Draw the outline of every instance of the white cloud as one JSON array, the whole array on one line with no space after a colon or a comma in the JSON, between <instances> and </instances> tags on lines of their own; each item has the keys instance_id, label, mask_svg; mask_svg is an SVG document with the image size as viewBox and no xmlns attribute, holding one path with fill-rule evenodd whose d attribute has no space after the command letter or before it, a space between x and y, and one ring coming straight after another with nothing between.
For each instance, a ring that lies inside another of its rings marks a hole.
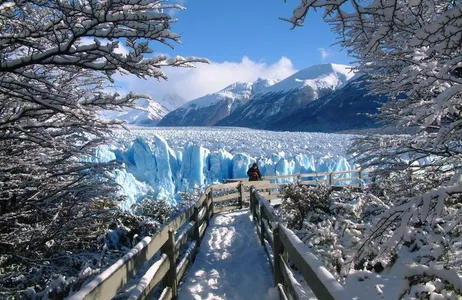
<instances>
[{"instance_id":1,"label":"white cloud","mask_svg":"<svg viewBox=\"0 0 462 300\"><path fill-rule=\"evenodd\" d=\"M319 53L320 51L321 57L324 61L327 57L331 56L331 53L327 50L329 49L322 48L318 48Z\"/></svg>"},{"instance_id":2,"label":"white cloud","mask_svg":"<svg viewBox=\"0 0 462 300\"><path fill-rule=\"evenodd\" d=\"M235 82L240 81L252 82L259 78L268 78L283 79L291 75L296 72L290 59L283 57L275 63L271 64L253 61L247 57L245 55L240 62L212 62L209 64L197 64L195 68L191 69L181 68L164 68L163 70L168 77L168 81L153 79L143 80L131 75L127 76L116 76L116 83L130 91L148 94L152 96L154 100L160 99L167 94L176 94L187 100L191 100L207 94L216 92Z\"/></svg>"},{"instance_id":3,"label":"white cloud","mask_svg":"<svg viewBox=\"0 0 462 300\"><path fill-rule=\"evenodd\" d=\"M110 42L109 41L108 39L100 38L96 38L84 37L79 39L81 40L79 41L81 45L91 45L95 43L94 40L97 39L102 45L106 45ZM129 49L120 41L119 40L118 47L113 52L125 55L126 55L129 53Z\"/></svg>"}]
</instances>

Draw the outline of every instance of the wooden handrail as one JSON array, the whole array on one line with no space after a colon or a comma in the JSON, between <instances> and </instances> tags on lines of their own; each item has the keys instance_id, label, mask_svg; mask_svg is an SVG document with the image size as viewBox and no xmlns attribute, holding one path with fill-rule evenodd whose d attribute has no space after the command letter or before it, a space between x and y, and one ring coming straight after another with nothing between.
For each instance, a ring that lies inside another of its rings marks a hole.
<instances>
[{"instance_id":1,"label":"wooden handrail","mask_svg":"<svg viewBox=\"0 0 462 300\"><path fill-rule=\"evenodd\" d=\"M318 299L341 299L345 289L323 265L322 263L296 235L289 229L282 224L274 213L274 209L260 192L252 186L250 192L250 206L251 212L261 243L264 248L273 269L275 285L279 289L281 299L300 299L297 290L294 286L296 282L288 263L287 256L290 260L300 272ZM287 297L290 293L291 297Z\"/></svg>"},{"instance_id":2,"label":"wooden handrail","mask_svg":"<svg viewBox=\"0 0 462 300\"><path fill-rule=\"evenodd\" d=\"M273 175L263 176L263 179L266 180L283 179L301 177L299 178L314 177L322 177L327 176L330 174L336 175L349 174L354 174L352 173L359 174L359 173L364 174L373 171L373 169L356 169L354 170L336 171L326 172L322 172L302 173L298 174L280 175ZM228 182L235 182L233 183L240 181L244 182L248 182L248 178L236 178L234 179L229 179ZM249 183L246 184L249 185Z\"/></svg>"}]
</instances>

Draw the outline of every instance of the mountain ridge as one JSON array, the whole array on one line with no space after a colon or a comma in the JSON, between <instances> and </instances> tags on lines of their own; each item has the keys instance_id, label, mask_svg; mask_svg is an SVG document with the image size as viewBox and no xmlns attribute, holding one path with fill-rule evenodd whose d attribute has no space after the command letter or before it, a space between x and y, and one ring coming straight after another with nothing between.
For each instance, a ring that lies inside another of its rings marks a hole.
<instances>
[{"instance_id":1,"label":"mountain ridge","mask_svg":"<svg viewBox=\"0 0 462 300\"><path fill-rule=\"evenodd\" d=\"M266 79L259 78L253 82L236 82L215 93L206 95L185 104L180 108L168 114L159 122L159 126L213 126L244 127L269 130L336 132L380 127L381 125L369 116L377 113L379 106L388 99L382 95L369 95L365 78L362 74L355 72L353 67L337 64L320 64L301 70L282 80Z\"/></svg>"},{"instance_id":2,"label":"mountain ridge","mask_svg":"<svg viewBox=\"0 0 462 300\"><path fill-rule=\"evenodd\" d=\"M351 79L341 88L308 104L279 121L270 122L265 129L281 131L287 130L294 131L329 132L334 132L358 130L377 128L383 126L375 119L370 116L378 113L378 109L382 103L386 102L388 98L382 95L370 95L367 86L367 76L361 75Z\"/></svg>"},{"instance_id":3,"label":"mountain ridge","mask_svg":"<svg viewBox=\"0 0 462 300\"><path fill-rule=\"evenodd\" d=\"M267 88L258 96L236 110L228 116L219 121L214 125L221 126L240 126L263 129L267 129L269 123L276 123L282 120L297 110L314 101L331 93L348 82L355 74L349 70L351 67L345 65L331 64L322 64L313 66L299 71L276 84Z\"/></svg>"},{"instance_id":4,"label":"mountain ridge","mask_svg":"<svg viewBox=\"0 0 462 300\"><path fill-rule=\"evenodd\" d=\"M215 93L208 94L193 100L187 103L166 115L159 123L158 126L213 126L220 120L232 113L236 109L246 103L256 93L279 81L272 79L263 79L259 78L254 82L236 82Z\"/></svg>"},{"instance_id":5,"label":"mountain ridge","mask_svg":"<svg viewBox=\"0 0 462 300\"><path fill-rule=\"evenodd\" d=\"M105 111L101 113L101 117L105 119L117 119L122 120L131 125L136 125L153 126L157 125L162 118L169 112L167 108L155 101L150 99L136 99L136 106L140 109L132 108L126 108L121 111Z\"/></svg>"}]
</instances>

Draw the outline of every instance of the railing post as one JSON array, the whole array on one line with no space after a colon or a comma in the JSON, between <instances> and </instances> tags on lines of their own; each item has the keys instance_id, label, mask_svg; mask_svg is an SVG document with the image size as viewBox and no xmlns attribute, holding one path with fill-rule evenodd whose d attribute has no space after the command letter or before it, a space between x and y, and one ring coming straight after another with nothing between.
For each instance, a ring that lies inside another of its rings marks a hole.
<instances>
[{"instance_id":1,"label":"railing post","mask_svg":"<svg viewBox=\"0 0 462 300\"><path fill-rule=\"evenodd\" d=\"M264 245L264 219L263 214L264 212L263 205L259 204L260 212L260 240L263 247Z\"/></svg>"},{"instance_id":2,"label":"railing post","mask_svg":"<svg viewBox=\"0 0 462 300\"><path fill-rule=\"evenodd\" d=\"M198 245L199 245L199 240L200 236L199 231L199 218L198 220L199 213L199 209L196 204L194 207L193 218L194 222L195 220L195 227L193 231L193 237L192 235L193 240L196 240Z\"/></svg>"},{"instance_id":3,"label":"railing post","mask_svg":"<svg viewBox=\"0 0 462 300\"><path fill-rule=\"evenodd\" d=\"M250 189L250 198L251 208L250 206L253 222L254 220L254 224L257 220L257 216L256 213L257 203L256 194L255 196L256 191L255 186L251 186Z\"/></svg>"},{"instance_id":4,"label":"railing post","mask_svg":"<svg viewBox=\"0 0 462 300\"><path fill-rule=\"evenodd\" d=\"M213 216L214 212L214 208L213 195L213 189L214 188L210 187L209 197L211 202L211 208L210 217Z\"/></svg>"},{"instance_id":5,"label":"railing post","mask_svg":"<svg viewBox=\"0 0 462 300\"><path fill-rule=\"evenodd\" d=\"M359 175L358 173L359 181L359 188L362 189L364 188L364 184L362 171L363 170L359 169Z\"/></svg>"},{"instance_id":6,"label":"railing post","mask_svg":"<svg viewBox=\"0 0 462 300\"><path fill-rule=\"evenodd\" d=\"M205 197L204 204L205 209L204 220L205 221L207 225L205 226L207 227L209 226L209 222L211 217L211 210L209 210L209 194L207 193Z\"/></svg>"},{"instance_id":7,"label":"railing post","mask_svg":"<svg viewBox=\"0 0 462 300\"><path fill-rule=\"evenodd\" d=\"M334 182L333 177L333 173L331 173L333 172L329 173L329 186L333 186L334 184L333 185Z\"/></svg>"},{"instance_id":8,"label":"railing post","mask_svg":"<svg viewBox=\"0 0 462 300\"><path fill-rule=\"evenodd\" d=\"M165 285L172 289L172 299L177 299L178 295L178 287L176 270L176 266L175 243L175 233L171 228L168 233L169 237L167 241L162 248L163 253L167 254L170 263L170 267L165 277Z\"/></svg>"},{"instance_id":9,"label":"railing post","mask_svg":"<svg viewBox=\"0 0 462 300\"><path fill-rule=\"evenodd\" d=\"M244 186L242 181L240 181L238 187L238 189L240 194L239 199L239 204L241 210L243 206L244 190Z\"/></svg>"},{"instance_id":10,"label":"railing post","mask_svg":"<svg viewBox=\"0 0 462 300\"><path fill-rule=\"evenodd\" d=\"M253 218L253 196L252 194L253 186L250 186L249 189L249 206L250 212Z\"/></svg>"},{"instance_id":11,"label":"railing post","mask_svg":"<svg viewBox=\"0 0 462 300\"><path fill-rule=\"evenodd\" d=\"M283 252L283 244L281 243L279 231L279 224L280 223L276 222L273 228L273 250L274 272L274 278L275 286L276 286L281 283L282 285L283 281L283 278L281 268L281 255Z\"/></svg>"}]
</instances>

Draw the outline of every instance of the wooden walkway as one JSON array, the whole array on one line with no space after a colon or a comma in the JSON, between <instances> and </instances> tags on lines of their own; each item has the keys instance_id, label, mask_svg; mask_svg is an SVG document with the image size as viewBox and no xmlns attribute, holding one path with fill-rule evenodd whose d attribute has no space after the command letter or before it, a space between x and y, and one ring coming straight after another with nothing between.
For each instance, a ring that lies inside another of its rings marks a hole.
<instances>
[{"instance_id":1,"label":"wooden walkway","mask_svg":"<svg viewBox=\"0 0 462 300\"><path fill-rule=\"evenodd\" d=\"M210 299L234 299L238 300L257 299L270 299L274 284L272 270L264 250L261 246L252 221L250 217L250 211L246 209L233 212L220 214L213 217L202 241L199 252L194 262L180 286L178 300Z\"/></svg>"},{"instance_id":2,"label":"wooden walkway","mask_svg":"<svg viewBox=\"0 0 462 300\"><path fill-rule=\"evenodd\" d=\"M181 299L269 299L266 288L273 278L273 288L281 299L305 299L306 290L297 283L289 265L288 257L301 274L316 296L321 299L342 299L343 288L301 241L279 221L268 201L278 197L281 181L297 178L301 182L308 185L323 184L338 187L343 184L361 187L368 170L352 170L348 171L315 173L265 177L265 181L255 182L239 179L229 183L209 186L194 205L180 214L153 236L146 237L120 259L67 299L70 300L93 299L146 299L160 293L159 300L178 299L180 283L184 280L185 286L181 288ZM224 224L231 219L220 213L241 209L250 205L250 210L235 219L251 234L236 231L236 224ZM243 273L240 268L233 268L242 263L251 263L248 259L261 262L252 266L252 272ZM265 276L263 288L257 291L251 284L255 277ZM226 237L231 245L243 245L240 251L231 252L222 247L227 244ZM205 285L221 295L207 297L201 293ZM216 272L204 273L206 264L213 264ZM216 274L226 274L228 285ZM129 290L128 295L121 298L119 293L123 290ZM258 243L258 237L262 247L253 247L251 243ZM188 274L192 276L184 279L184 275L193 264ZM254 292L259 296L254 297L247 295ZM273 272L273 277L268 269L268 264ZM235 288L244 284L243 290ZM266 261L260 261L266 253ZM246 226L256 226L252 230ZM207 230L209 223L213 226ZM248 186L252 186L250 194ZM252 214L253 225L250 218Z\"/></svg>"}]
</instances>

